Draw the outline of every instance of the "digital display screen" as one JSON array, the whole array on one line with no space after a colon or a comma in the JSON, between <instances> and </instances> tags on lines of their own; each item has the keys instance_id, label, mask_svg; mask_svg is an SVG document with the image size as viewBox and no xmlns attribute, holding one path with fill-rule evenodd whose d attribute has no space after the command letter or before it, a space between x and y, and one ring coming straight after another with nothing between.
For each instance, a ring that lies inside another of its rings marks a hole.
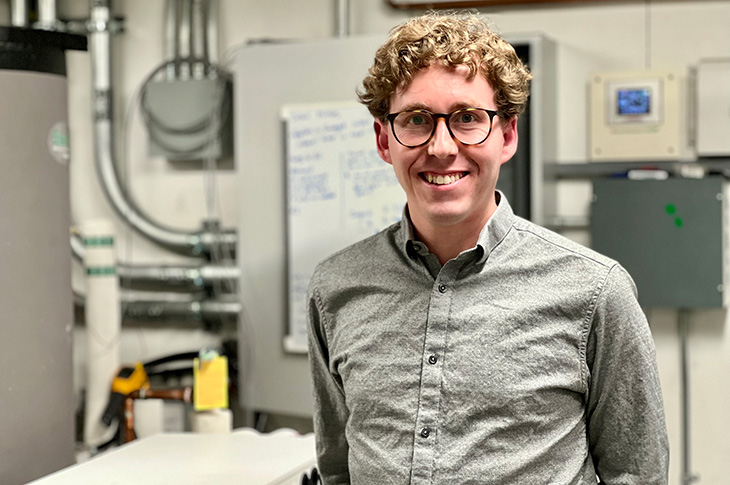
<instances>
[{"instance_id":1,"label":"digital display screen","mask_svg":"<svg viewBox=\"0 0 730 485\"><path fill-rule=\"evenodd\" d=\"M646 88L637 88L633 89L619 89L617 92L617 106L619 115L645 115L650 114L651 108L651 91Z\"/></svg>"}]
</instances>

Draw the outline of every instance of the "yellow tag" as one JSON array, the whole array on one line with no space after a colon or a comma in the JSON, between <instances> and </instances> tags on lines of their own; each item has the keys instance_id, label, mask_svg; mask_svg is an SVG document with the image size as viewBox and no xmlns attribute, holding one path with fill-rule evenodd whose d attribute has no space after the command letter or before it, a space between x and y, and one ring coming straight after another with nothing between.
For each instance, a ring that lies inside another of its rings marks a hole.
<instances>
[{"instance_id":1,"label":"yellow tag","mask_svg":"<svg viewBox=\"0 0 730 485\"><path fill-rule=\"evenodd\" d=\"M208 360L201 361L197 358L194 359L194 407L195 411L200 411L223 408L228 408L228 370L227 357L223 356L218 356Z\"/></svg>"}]
</instances>

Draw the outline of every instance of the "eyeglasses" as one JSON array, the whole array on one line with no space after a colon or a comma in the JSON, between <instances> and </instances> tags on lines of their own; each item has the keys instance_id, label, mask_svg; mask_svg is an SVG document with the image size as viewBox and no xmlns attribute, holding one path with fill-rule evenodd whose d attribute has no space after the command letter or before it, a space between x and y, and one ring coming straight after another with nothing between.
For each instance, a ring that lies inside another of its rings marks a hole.
<instances>
[{"instance_id":1,"label":"eyeglasses","mask_svg":"<svg viewBox=\"0 0 730 485\"><path fill-rule=\"evenodd\" d=\"M426 110L414 110L391 113L386 116L391 125L392 131L397 141L404 146L411 148L422 146L429 142L436 130L438 118L443 118L451 136L464 145L476 145L485 141L491 132L493 123L493 118L497 116L508 119L504 112L481 108L463 108L447 114L441 113L432 113Z\"/></svg>"}]
</instances>

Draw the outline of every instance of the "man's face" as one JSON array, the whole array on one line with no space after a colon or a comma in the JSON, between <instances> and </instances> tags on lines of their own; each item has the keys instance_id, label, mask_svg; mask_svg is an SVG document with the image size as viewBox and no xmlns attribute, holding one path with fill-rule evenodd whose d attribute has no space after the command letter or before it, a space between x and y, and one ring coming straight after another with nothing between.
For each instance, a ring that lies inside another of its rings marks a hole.
<instances>
[{"instance_id":1,"label":"man's face","mask_svg":"<svg viewBox=\"0 0 730 485\"><path fill-rule=\"evenodd\" d=\"M479 231L497 208L494 194L500 166L512 157L517 147L516 119L506 121L500 117L494 117L491 134L482 144L467 146L452 138L443 119L438 119L436 130L429 142L422 146L411 148L401 145L395 138L388 121L376 120L375 124L378 152L385 161L392 164L400 184L406 192L410 215L417 232L457 226ZM390 113L416 109L428 110L433 113L450 113L458 109L474 107L496 110L493 89L482 75L478 75L471 81L467 80L468 70L465 66L449 67L433 65L416 74L408 88L395 92L390 101Z\"/></svg>"}]
</instances>

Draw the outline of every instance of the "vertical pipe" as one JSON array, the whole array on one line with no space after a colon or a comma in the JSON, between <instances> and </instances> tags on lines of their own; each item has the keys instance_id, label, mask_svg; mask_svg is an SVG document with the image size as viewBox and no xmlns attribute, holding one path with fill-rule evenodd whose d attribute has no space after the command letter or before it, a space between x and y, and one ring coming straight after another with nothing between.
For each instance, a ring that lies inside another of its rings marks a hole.
<instances>
[{"instance_id":1,"label":"vertical pipe","mask_svg":"<svg viewBox=\"0 0 730 485\"><path fill-rule=\"evenodd\" d=\"M218 62L218 30L219 8L219 0L209 0L208 4L206 34L206 59L213 64Z\"/></svg>"},{"instance_id":2,"label":"vertical pipe","mask_svg":"<svg viewBox=\"0 0 730 485\"><path fill-rule=\"evenodd\" d=\"M56 4L55 0L38 0L38 17L37 28L48 30L58 30L58 23L56 13Z\"/></svg>"},{"instance_id":3,"label":"vertical pipe","mask_svg":"<svg viewBox=\"0 0 730 485\"><path fill-rule=\"evenodd\" d=\"M134 205L129 195L121 185L113 154L114 140L113 131L111 71L111 57L110 4L109 0L90 0L91 11L89 45L92 62L93 92L94 98L94 150L95 164L106 196L114 210L134 228L153 241L170 249L197 256L203 255L209 245L222 244L228 249L234 244L237 238L230 232L220 234L196 233L186 233L170 229L152 221Z\"/></svg>"},{"instance_id":4,"label":"vertical pipe","mask_svg":"<svg viewBox=\"0 0 730 485\"><path fill-rule=\"evenodd\" d=\"M86 407L84 427L84 440L89 446L96 447L108 441L116 433L116 429L105 426L101 419L108 404L112 382L120 366L121 308L118 276L116 270L116 256L114 242L114 224L107 220L95 220L83 223L81 227L84 243L84 264L87 285L85 306L86 326Z\"/></svg>"},{"instance_id":5,"label":"vertical pipe","mask_svg":"<svg viewBox=\"0 0 730 485\"><path fill-rule=\"evenodd\" d=\"M680 372L681 386L681 396L682 444L682 485L689 485L698 478L691 472L691 451L690 394L688 351L689 315L689 310L683 308L678 310L678 322L680 341L680 352L681 368Z\"/></svg>"},{"instance_id":6,"label":"vertical pipe","mask_svg":"<svg viewBox=\"0 0 730 485\"><path fill-rule=\"evenodd\" d=\"M92 72L94 96L94 115L96 119L107 117L111 118L111 84L110 75L111 71L110 48L110 42L111 34L108 29L110 17L109 1L92 1L90 20L93 28L89 35L89 49L93 57L92 62Z\"/></svg>"},{"instance_id":7,"label":"vertical pipe","mask_svg":"<svg viewBox=\"0 0 730 485\"><path fill-rule=\"evenodd\" d=\"M127 443L136 439L136 435L134 425L134 408L135 396L139 395L139 391L135 391L125 398L124 405L124 442Z\"/></svg>"},{"instance_id":8,"label":"vertical pipe","mask_svg":"<svg viewBox=\"0 0 730 485\"><path fill-rule=\"evenodd\" d=\"M337 37L342 38L348 37L350 34L350 15L349 11L350 7L350 0L337 0Z\"/></svg>"},{"instance_id":9,"label":"vertical pipe","mask_svg":"<svg viewBox=\"0 0 730 485\"><path fill-rule=\"evenodd\" d=\"M206 46L206 27L207 5L207 0L193 0L191 10L191 58L194 63L193 68L193 77L196 79L201 79L205 77Z\"/></svg>"},{"instance_id":10,"label":"vertical pipe","mask_svg":"<svg viewBox=\"0 0 730 485\"><path fill-rule=\"evenodd\" d=\"M166 0L165 5L165 18L163 27L165 36L164 45L164 57L167 62L175 59L177 50L176 22L177 2L176 0ZM175 67L174 63L169 63L165 72L165 76L167 80L171 80L175 79Z\"/></svg>"},{"instance_id":11,"label":"vertical pipe","mask_svg":"<svg viewBox=\"0 0 730 485\"><path fill-rule=\"evenodd\" d=\"M189 79L190 75L190 66L189 59L192 55L191 45L192 31L191 12L192 14L192 0L182 0L179 15L178 44L180 48L178 55L180 63L180 79Z\"/></svg>"},{"instance_id":12,"label":"vertical pipe","mask_svg":"<svg viewBox=\"0 0 730 485\"><path fill-rule=\"evenodd\" d=\"M11 25L15 27L26 27L29 25L28 16L28 0L12 0L11 5Z\"/></svg>"},{"instance_id":13,"label":"vertical pipe","mask_svg":"<svg viewBox=\"0 0 730 485\"><path fill-rule=\"evenodd\" d=\"M179 79L181 76L181 69L180 60L183 56L182 39L183 7L184 0L174 0L174 53L175 79Z\"/></svg>"}]
</instances>

